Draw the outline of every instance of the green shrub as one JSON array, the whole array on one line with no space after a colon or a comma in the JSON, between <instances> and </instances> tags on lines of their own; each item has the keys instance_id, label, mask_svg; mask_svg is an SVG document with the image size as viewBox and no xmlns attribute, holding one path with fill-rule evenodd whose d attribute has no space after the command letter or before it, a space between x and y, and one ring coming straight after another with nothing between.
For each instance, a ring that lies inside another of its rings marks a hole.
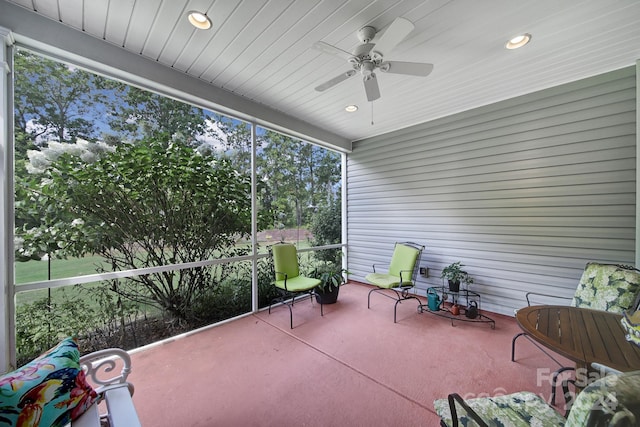
<instances>
[{"instance_id":1,"label":"green shrub","mask_svg":"<svg viewBox=\"0 0 640 427\"><path fill-rule=\"evenodd\" d=\"M16 318L16 334L17 358L20 365L32 359L53 346L65 337L70 336L80 337L95 329L97 318L96 310L85 299L78 296L70 296L68 292L61 290L61 301L54 301L46 296L31 303L24 304L17 307ZM72 288L77 291L78 286Z\"/></svg>"}]
</instances>

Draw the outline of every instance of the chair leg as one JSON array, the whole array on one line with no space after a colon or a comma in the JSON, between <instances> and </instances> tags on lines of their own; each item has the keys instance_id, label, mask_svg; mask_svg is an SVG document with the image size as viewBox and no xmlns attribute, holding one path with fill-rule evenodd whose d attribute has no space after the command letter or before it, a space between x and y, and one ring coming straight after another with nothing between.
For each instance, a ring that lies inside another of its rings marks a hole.
<instances>
[{"instance_id":1,"label":"chair leg","mask_svg":"<svg viewBox=\"0 0 640 427\"><path fill-rule=\"evenodd\" d=\"M369 291L368 296L368 302L367 307L370 308L370 297L373 292L380 292L380 294L388 298L396 300L394 307L394 323L397 323L397 305L403 301L409 299L413 299L417 300L419 305L422 303L418 297L408 293L406 289L401 292L393 288L374 288ZM392 291L396 295L394 296L386 293L383 291Z\"/></svg>"},{"instance_id":2,"label":"chair leg","mask_svg":"<svg viewBox=\"0 0 640 427\"><path fill-rule=\"evenodd\" d=\"M551 354L544 348L536 342L526 333L523 332L518 334L513 338L512 343L512 361L516 361L514 359L515 345L515 341L518 337L523 336L526 338L535 346L546 355L555 362L558 366L563 367L563 364L560 362Z\"/></svg>"},{"instance_id":3,"label":"chair leg","mask_svg":"<svg viewBox=\"0 0 640 427\"><path fill-rule=\"evenodd\" d=\"M566 408L565 406L565 418L568 417L571 407L576 396L572 396L569 390L569 383L573 384L575 387L575 381L570 379L565 379L562 383L563 394L564 396Z\"/></svg>"},{"instance_id":4,"label":"chair leg","mask_svg":"<svg viewBox=\"0 0 640 427\"><path fill-rule=\"evenodd\" d=\"M277 302L287 306L290 312L290 328L293 329L293 320L292 307L295 302L295 298L300 295L294 295L287 293L284 291L280 291L281 295L273 299L270 303L268 312L271 313L271 308L274 303ZM313 303L313 296L316 294L312 291L308 292L312 305ZM323 308L323 304L320 302L321 310L321 316L324 316Z\"/></svg>"},{"instance_id":5,"label":"chair leg","mask_svg":"<svg viewBox=\"0 0 640 427\"><path fill-rule=\"evenodd\" d=\"M512 340L511 353L511 361L514 362L515 360L515 345L517 338L527 334L524 332L522 332L515 335Z\"/></svg>"},{"instance_id":6,"label":"chair leg","mask_svg":"<svg viewBox=\"0 0 640 427\"><path fill-rule=\"evenodd\" d=\"M379 290L378 288L374 288L370 290L368 294L368 304L367 306L369 310L370 308L370 296L372 292L375 292Z\"/></svg>"},{"instance_id":7,"label":"chair leg","mask_svg":"<svg viewBox=\"0 0 640 427\"><path fill-rule=\"evenodd\" d=\"M290 312L290 328L293 329L293 325L292 306L295 300L295 296L296 295L292 296L292 300L290 304L287 300L290 295L286 293L286 292L279 289L279 291L280 295L272 300L269 305L268 313L270 314L271 312L271 308L274 302L278 302L282 304L287 306Z\"/></svg>"},{"instance_id":8,"label":"chair leg","mask_svg":"<svg viewBox=\"0 0 640 427\"><path fill-rule=\"evenodd\" d=\"M280 296L273 298L270 302L269 306L268 313L271 314L271 308L274 303L277 302L283 303L284 301L284 300L281 294Z\"/></svg>"},{"instance_id":9,"label":"chair leg","mask_svg":"<svg viewBox=\"0 0 640 427\"><path fill-rule=\"evenodd\" d=\"M557 382L558 377L562 372L576 370L572 367L561 367L561 368L555 371L552 376L551 385L552 388L551 393L551 404L555 406L555 401ZM564 380L563 382L563 392L564 390Z\"/></svg>"},{"instance_id":10,"label":"chair leg","mask_svg":"<svg viewBox=\"0 0 640 427\"><path fill-rule=\"evenodd\" d=\"M285 303L285 305L289 308L290 314L290 329L293 329L293 322L292 309L291 305Z\"/></svg>"},{"instance_id":11,"label":"chair leg","mask_svg":"<svg viewBox=\"0 0 640 427\"><path fill-rule=\"evenodd\" d=\"M551 404L555 406L555 401L558 376L563 372L575 369L571 367L562 367L562 364L555 359L555 358L533 341L529 337L524 331L515 335L512 340L511 355L511 361L514 362L515 360L515 344L518 337L524 336L528 339L541 350L549 357L561 367L553 373L551 381Z\"/></svg>"},{"instance_id":12,"label":"chair leg","mask_svg":"<svg viewBox=\"0 0 640 427\"><path fill-rule=\"evenodd\" d=\"M401 298L399 297L394 306L394 323L397 323L397 305L403 301L406 300L411 299L415 299L417 300L419 305L421 304L421 302L418 297L412 296L409 296Z\"/></svg>"}]
</instances>

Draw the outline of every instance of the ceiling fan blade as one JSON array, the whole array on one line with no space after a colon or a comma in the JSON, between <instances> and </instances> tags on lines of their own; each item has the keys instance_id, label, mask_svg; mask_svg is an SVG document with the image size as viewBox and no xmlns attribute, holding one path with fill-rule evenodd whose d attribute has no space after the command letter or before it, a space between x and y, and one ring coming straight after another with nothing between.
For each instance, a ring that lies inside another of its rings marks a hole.
<instances>
[{"instance_id":1,"label":"ceiling fan blade","mask_svg":"<svg viewBox=\"0 0 640 427\"><path fill-rule=\"evenodd\" d=\"M387 61L382 63L379 67L382 72L397 74L402 74L416 76L428 76L432 71L434 67L433 64L425 63L406 62L396 61Z\"/></svg>"},{"instance_id":2,"label":"ceiling fan blade","mask_svg":"<svg viewBox=\"0 0 640 427\"><path fill-rule=\"evenodd\" d=\"M340 57L344 59L349 60L353 55L350 53L327 43L319 41L312 45L312 47L323 52Z\"/></svg>"},{"instance_id":3,"label":"ceiling fan blade","mask_svg":"<svg viewBox=\"0 0 640 427\"><path fill-rule=\"evenodd\" d=\"M381 57L387 54L408 35L414 30L414 24L405 18L397 17L390 25L380 38L373 49L373 51L378 53Z\"/></svg>"},{"instance_id":4,"label":"ceiling fan blade","mask_svg":"<svg viewBox=\"0 0 640 427\"><path fill-rule=\"evenodd\" d=\"M320 85L315 88L316 91L321 92L326 90L351 77L356 74L356 70L350 70L346 72L339 75Z\"/></svg>"},{"instance_id":5,"label":"ceiling fan blade","mask_svg":"<svg viewBox=\"0 0 640 427\"><path fill-rule=\"evenodd\" d=\"M370 75L364 77L363 82L364 80L364 85L367 98L368 101L371 102L375 100L380 98L380 94L379 87L375 73L371 73Z\"/></svg>"}]
</instances>

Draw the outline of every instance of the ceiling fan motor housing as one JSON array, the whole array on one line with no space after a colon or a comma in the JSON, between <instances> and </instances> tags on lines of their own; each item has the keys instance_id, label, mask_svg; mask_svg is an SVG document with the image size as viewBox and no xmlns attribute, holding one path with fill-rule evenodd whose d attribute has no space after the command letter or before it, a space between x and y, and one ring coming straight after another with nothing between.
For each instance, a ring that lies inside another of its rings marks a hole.
<instances>
[{"instance_id":1,"label":"ceiling fan motor housing","mask_svg":"<svg viewBox=\"0 0 640 427\"><path fill-rule=\"evenodd\" d=\"M375 37L376 33L376 31L374 27L369 26L365 26L358 31L357 35L359 40L363 43L368 43Z\"/></svg>"}]
</instances>

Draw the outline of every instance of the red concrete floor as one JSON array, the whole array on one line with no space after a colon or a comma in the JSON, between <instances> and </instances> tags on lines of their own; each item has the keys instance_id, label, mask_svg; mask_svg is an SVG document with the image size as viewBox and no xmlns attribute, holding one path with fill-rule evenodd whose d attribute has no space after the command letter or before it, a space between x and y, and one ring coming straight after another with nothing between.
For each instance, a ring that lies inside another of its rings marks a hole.
<instances>
[{"instance_id":1,"label":"red concrete floor","mask_svg":"<svg viewBox=\"0 0 640 427\"><path fill-rule=\"evenodd\" d=\"M516 363L510 361L511 338L520 330L513 318L487 313L497 321L495 331L488 324L454 323L428 313L418 313L416 300L408 300L398 306L398 324L393 322L393 300L372 294L371 308L367 310L367 293L371 287L360 284L349 284L342 287L337 305L325 305L323 318L318 304L307 300L296 302L294 309L294 330L289 329L289 313L286 307L275 307L270 315L265 311L158 345L132 352L133 372L129 378L135 386L134 402L144 426L438 426L439 420L433 409L433 401L455 391L465 397L499 394L527 390L539 393L548 401L550 392L548 374L557 368L556 364L523 338L518 342Z\"/></svg>"}]
</instances>

